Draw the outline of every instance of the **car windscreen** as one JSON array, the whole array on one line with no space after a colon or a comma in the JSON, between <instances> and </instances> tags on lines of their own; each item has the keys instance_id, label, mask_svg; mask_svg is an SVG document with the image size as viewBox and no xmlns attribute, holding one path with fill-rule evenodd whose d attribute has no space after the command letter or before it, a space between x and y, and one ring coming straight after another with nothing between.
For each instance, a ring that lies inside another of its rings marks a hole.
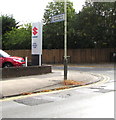
<instances>
[{"instance_id":1,"label":"car windscreen","mask_svg":"<svg viewBox=\"0 0 116 120\"><path fill-rule=\"evenodd\" d=\"M2 57L9 57L11 56L2 50L0 50L0 53Z\"/></svg>"}]
</instances>

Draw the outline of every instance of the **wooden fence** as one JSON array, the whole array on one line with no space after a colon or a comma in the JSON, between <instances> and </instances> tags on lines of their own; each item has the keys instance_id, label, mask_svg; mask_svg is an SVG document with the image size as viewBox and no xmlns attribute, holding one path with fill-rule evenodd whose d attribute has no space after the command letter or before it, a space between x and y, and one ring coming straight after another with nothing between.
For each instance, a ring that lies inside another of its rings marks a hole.
<instances>
[{"instance_id":1,"label":"wooden fence","mask_svg":"<svg viewBox=\"0 0 116 120\"><path fill-rule=\"evenodd\" d=\"M114 58L112 57L112 53L116 52L116 48L105 48L103 49L69 49L68 52L68 56L71 56L68 58L68 62L71 63L109 63L114 61ZM63 63L64 50L62 49L53 49L47 50L49 49L43 49L42 59L42 63L52 64L59 63ZM6 50L6 52L13 56L17 56L26 57L26 56L28 57L28 61L31 62L31 50Z\"/></svg>"}]
</instances>

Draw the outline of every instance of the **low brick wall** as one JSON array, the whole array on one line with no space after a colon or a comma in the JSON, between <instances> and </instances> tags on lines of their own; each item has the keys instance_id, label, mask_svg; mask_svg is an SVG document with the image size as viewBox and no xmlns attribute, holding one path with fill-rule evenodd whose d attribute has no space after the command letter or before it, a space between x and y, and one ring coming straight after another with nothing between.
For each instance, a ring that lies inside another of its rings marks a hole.
<instances>
[{"instance_id":1,"label":"low brick wall","mask_svg":"<svg viewBox=\"0 0 116 120\"><path fill-rule=\"evenodd\" d=\"M52 71L51 66L30 66L26 67L19 67L5 68L2 69L2 78L10 78L17 77L26 76L35 75L39 75L49 73L53 72Z\"/></svg>"}]
</instances>

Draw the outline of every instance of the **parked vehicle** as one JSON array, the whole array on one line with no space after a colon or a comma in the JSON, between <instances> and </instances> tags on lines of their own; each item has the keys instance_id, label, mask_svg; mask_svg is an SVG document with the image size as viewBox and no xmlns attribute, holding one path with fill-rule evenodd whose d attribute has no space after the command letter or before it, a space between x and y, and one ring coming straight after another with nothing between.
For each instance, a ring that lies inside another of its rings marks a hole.
<instances>
[{"instance_id":1,"label":"parked vehicle","mask_svg":"<svg viewBox=\"0 0 116 120\"><path fill-rule=\"evenodd\" d=\"M0 67L14 67L12 66L16 67L25 66L25 63L24 58L21 57L11 56L7 53L4 51L0 49Z\"/></svg>"}]
</instances>

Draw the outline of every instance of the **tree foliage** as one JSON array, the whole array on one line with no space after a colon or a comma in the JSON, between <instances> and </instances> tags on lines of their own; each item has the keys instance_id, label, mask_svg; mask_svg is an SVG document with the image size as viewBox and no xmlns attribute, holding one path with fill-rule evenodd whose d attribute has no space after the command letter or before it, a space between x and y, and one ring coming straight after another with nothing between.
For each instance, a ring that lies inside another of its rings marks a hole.
<instances>
[{"instance_id":1,"label":"tree foliage","mask_svg":"<svg viewBox=\"0 0 116 120\"><path fill-rule=\"evenodd\" d=\"M116 35L116 2L98 3L92 3L86 2L82 10L78 13L76 13L72 2L67 2L67 38L68 48L74 49L81 48L95 48L116 47L116 39L115 41ZM52 16L64 13L64 2L50 2L47 6L45 10L43 21L44 21L43 30L43 48L46 49L59 49L64 48L64 21L55 23L51 23L51 18ZM2 29L3 35L2 39L3 43L3 49L30 49L31 47L31 25L29 24L24 26L18 27L17 26L18 22L17 24L16 20L11 16L4 15L0 17L1 19L2 17Z\"/></svg>"},{"instance_id":2,"label":"tree foliage","mask_svg":"<svg viewBox=\"0 0 116 120\"><path fill-rule=\"evenodd\" d=\"M116 35L115 30L116 32L116 7L116 3L96 3L90 4L92 3L86 3L82 10L77 15L75 23L76 24L75 29L77 31L77 35L78 41L77 39L78 45L78 47L86 48L97 47L99 48L104 47L116 47L116 43L115 39ZM84 42L79 42L82 40Z\"/></svg>"},{"instance_id":3,"label":"tree foliage","mask_svg":"<svg viewBox=\"0 0 116 120\"><path fill-rule=\"evenodd\" d=\"M3 36L5 33L10 31L14 28L18 28L17 24L19 23L17 22L16 21L13 17L14 16L9 15L11 16L5 15L1 15L0 17L2 20L2 32Z\"/></svg>"},{"instance_id":4,"label":"tree foliage","mask_svg":"<svg viewBox=\"0 0 116 120\"><path fill-rule=\"evenodd\" d=\"M5 41L2 41L5 43L3 43L5 47L5 49L30 49L31 47L31 26L32 25L28 24L24 26L19 26L21 27L17 29L15 28L11 30L13 31L8 32L4 35Z\"/></svg>"},{"instance_id":5,"label":"tree foliage","mask_svg":"<svg viewBox=\"0 0 116 120\"><path fill-rule=\"evenodd\" d=\"M15 28L18 28L17 24L18 26L18 22L16 22L16 20L12 17L14 16L9 15L11 16L6 15L2 15L0 16L2 28L2 48L5 49L5 44L4 46L5 40L5 34L11 31Z\"/></svg>"},{"instance_id":6,"label":"tree foliage","mask_svg":"<svg viewBox=\"0 0 116 120\"><path fill-rule=\"evenodd\" d=\"M50 2L45 11L44 16L44 24L45 24L43 28L44 32L43 34L44 36L43 38L44 42L43 47L46 48L51 49L51 48L55 49L59 48L63 48L64 44L64 22L50 23L51 19L52 16L64 13L64 2ZM73 32L72 27L70 27L73 22L72 22L74 19L75 15L75 11L73 7L73 3L71 2L67 2L67 12L68 26L68 30L71 32L68 32L68 35L72 34L70 33Z\"/></svg>"},{"instance_id":7,"label":"tree foliage","mask_svg":"<svg viewBox=\"0 0 116 120\"><path fill-rule=\"evenodd\" d=\"M76 14L72 3L70 2L67 4L69 5L67 9L68 13L68 48L91 48L98 47L96 48L109 47L116 47L116 43L115 39L116 35L116 2L108 3L90 3L86 2L82 10L77 14ZM49 3L45 12L44 17L45 26L44 27L44 47L47 48L63 48L64 35L64 31L63 22L59 23L55 23L51 24L50 21L51 17L54 15L63 13L64 9L64 3L60 2L60 3L55 2L57 3Z\"/></svg>"}]
</instances>

